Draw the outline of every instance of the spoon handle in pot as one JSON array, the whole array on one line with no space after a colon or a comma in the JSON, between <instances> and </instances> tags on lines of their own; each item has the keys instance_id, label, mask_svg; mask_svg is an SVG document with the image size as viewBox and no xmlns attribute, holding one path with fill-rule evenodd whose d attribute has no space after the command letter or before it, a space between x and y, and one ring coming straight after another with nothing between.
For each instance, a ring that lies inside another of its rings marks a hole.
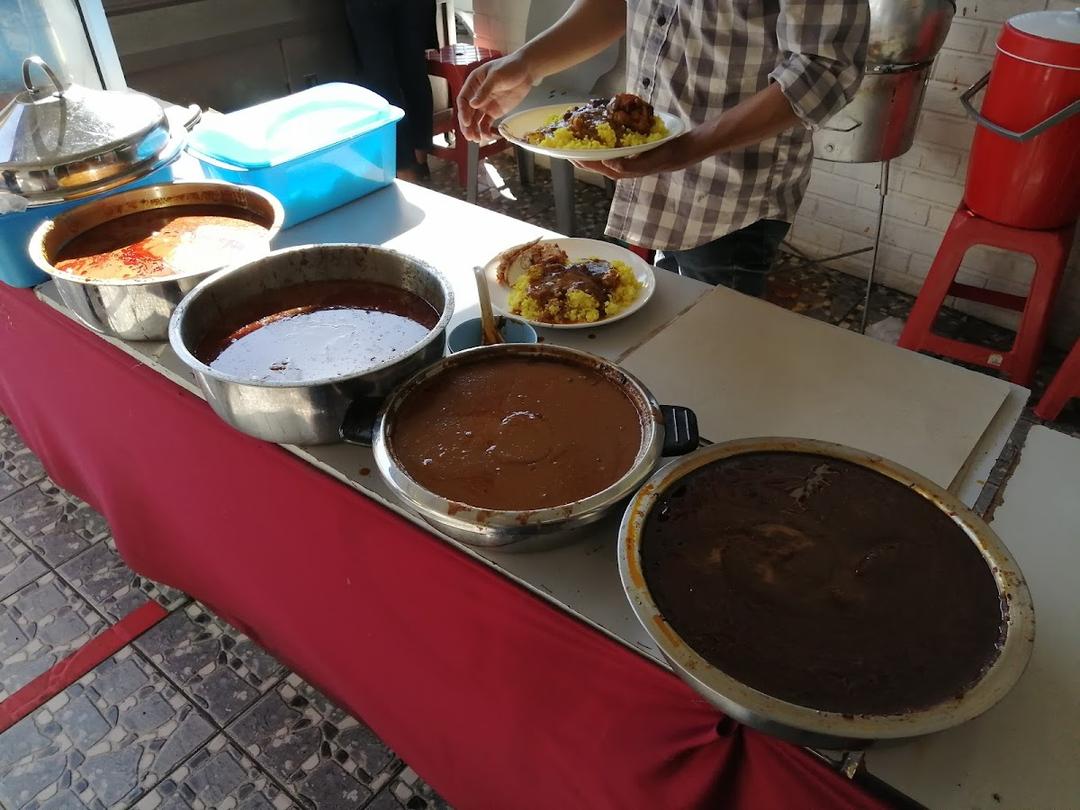
<instances>
[{"instance_id":1,"label":"spoon handle in pot","mask_svg":"<svg viewBox=\"0 0 1080 810\"><path fill-rule=\"evenodd\" d=\"M496 324L493 313L487 279L481 266L474 266L474 273L476 281L481 312L482 334L483 344L488 345L500 344L504 342Z\"/></svg>"}]
</instances>

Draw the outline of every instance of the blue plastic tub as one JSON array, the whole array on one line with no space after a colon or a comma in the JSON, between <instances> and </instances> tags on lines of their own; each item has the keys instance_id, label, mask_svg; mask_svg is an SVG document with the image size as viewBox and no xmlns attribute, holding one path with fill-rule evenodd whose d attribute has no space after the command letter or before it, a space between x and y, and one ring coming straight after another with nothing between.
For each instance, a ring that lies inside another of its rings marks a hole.
<instances>
[{"instance_id":1,"label":"blue plastic tub","mask_svg":"<svg viewBox=\"0 0 1080 810\"><path fill-rule=\"evenodd\" d=\"M285 212L284 227L292 226L391 184L396 172L395 129L404 112L368 89L345 83L330 83L222 116L205 117L190 138L187 151L202 163L206 175L240 184L256 186L273 194L282 204Z\"/></svg>"},{"instance_id":2,"label":"blue plastic tub","mask_svg":"<svg viewBox=\"0 0 1080 810\"><path fill-rule=\"evenodd\" d=\"M89 201L111 194L154 183L164 183L173 181L173 163L169 162L142 178L104 193L73 200L32 207L21 213L0 214L0 281L12 287L26 288L35 286L48 280L48 276L35 266L29 256L28 247L32 233L43 222Z\"/></svg>"}]
</instances>

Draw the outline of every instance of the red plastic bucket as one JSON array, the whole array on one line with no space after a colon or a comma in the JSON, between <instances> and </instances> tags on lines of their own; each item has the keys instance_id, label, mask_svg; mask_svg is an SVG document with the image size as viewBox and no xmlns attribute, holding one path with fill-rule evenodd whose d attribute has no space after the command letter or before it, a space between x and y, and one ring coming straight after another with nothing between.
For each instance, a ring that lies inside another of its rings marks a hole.
<instances>
[{"instance_id":1,"label":"red plastic bucket","mask_svg":"<svg viewBox=\"0 0 1080 810\"><path fill-rule=\"evenodd\" d=\"M971 151L964 201L975 213L991 221L1026 229L1050 229L1062 227L1080 218L1080 10L1029 12L1012 18L1003 26L991 72L968 90L961 99L978 124ZM981 113L973 109L970 98L989 82Z\"/></svg>"}]
</instances>

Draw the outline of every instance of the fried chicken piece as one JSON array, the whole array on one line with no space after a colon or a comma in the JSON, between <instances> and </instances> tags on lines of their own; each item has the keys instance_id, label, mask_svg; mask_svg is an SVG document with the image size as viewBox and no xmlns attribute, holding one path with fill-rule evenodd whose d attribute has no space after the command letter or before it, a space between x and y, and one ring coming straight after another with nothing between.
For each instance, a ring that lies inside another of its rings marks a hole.
<instances>
[{"instance_id":1,"label":"fried chicken piece","mask_svg":"<svg viewBox=\"0 0 1080 810\"><path fill-rule=\"evenodd\" d=\"M497 258L498 262L496 270L496 276L499 283L508 287L512 282L510 275L511 271L515 269L524 272L534 265L552 263L565 264L570 260L565 252L555 244L543 243L538 239L531 242L504 250Z\"/></svg>"},{"instance_id":2,"label":"fried chicken piece","mask_svg":"<svg viewBox=\"0 0 1080 810\"><path fill-rule=\"evenodd\" d=\"M619 127L641 134L648 134L651 130L653 122L654 112L652 105L632 93L621 93L614 96L607 104L607 112L608 118L614 126Z\"/></svg>"}]
</instances>

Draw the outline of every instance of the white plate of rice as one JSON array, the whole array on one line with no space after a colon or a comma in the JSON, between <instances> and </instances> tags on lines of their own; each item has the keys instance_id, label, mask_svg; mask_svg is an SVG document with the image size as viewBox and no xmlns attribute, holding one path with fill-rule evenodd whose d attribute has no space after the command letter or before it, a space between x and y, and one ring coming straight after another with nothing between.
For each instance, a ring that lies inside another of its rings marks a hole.
<instances>
[{"instance_id":1,"label":"white plate of rice","mask_svg":"<svg viewBox=\"0 0 1080 810\"><path fill-rule=\"evenodd\" d=\"M559 138L552 139L553 145L546 146L529 142L525 136L539 129L578 105L563 103L535 108L510 115L499 124L498 130L505 139L527 150L556 158L587 161L609 160L633 156L650 150L683 134L686 128L682 120L673 115L655 110L653 114L662 121L666 134L655 133L652 140L635 145L615 148L606 148L597 141L589 143L574 140L567 129ZM556 145L561 139L565 145Z\"/></svg>"},{"instance_id":2,"label":"white plate of rice","mask_svg":"<svg viewBox=\"0 0 1080 810\"><path fill-rule=\"evenodd\" d=\"M544 329L588 329L620 321L641 309L653 295L656 285L653 268L643 259L628 249L606 241L578 238L539 239L527 244L562 249L572 264L596 259L611 263L625 279L616 295L612 296L605 308L617 300L618 310L609 315L604 311L595 311L595 320L583 320L569 323L547 320L526 304L525 311L515 311L514 301L519 301L517 309L522 310L521 303L526 294L527 279L522 281L515 297L513 284L528 271L529 260L525 258L510 263L504 279L500 278L500 265L504 263L504 257L526 247L521 245L510 248L490 260L484 267L488 282L493 307L501 313Z\"/></svg>"}]
</instances>

